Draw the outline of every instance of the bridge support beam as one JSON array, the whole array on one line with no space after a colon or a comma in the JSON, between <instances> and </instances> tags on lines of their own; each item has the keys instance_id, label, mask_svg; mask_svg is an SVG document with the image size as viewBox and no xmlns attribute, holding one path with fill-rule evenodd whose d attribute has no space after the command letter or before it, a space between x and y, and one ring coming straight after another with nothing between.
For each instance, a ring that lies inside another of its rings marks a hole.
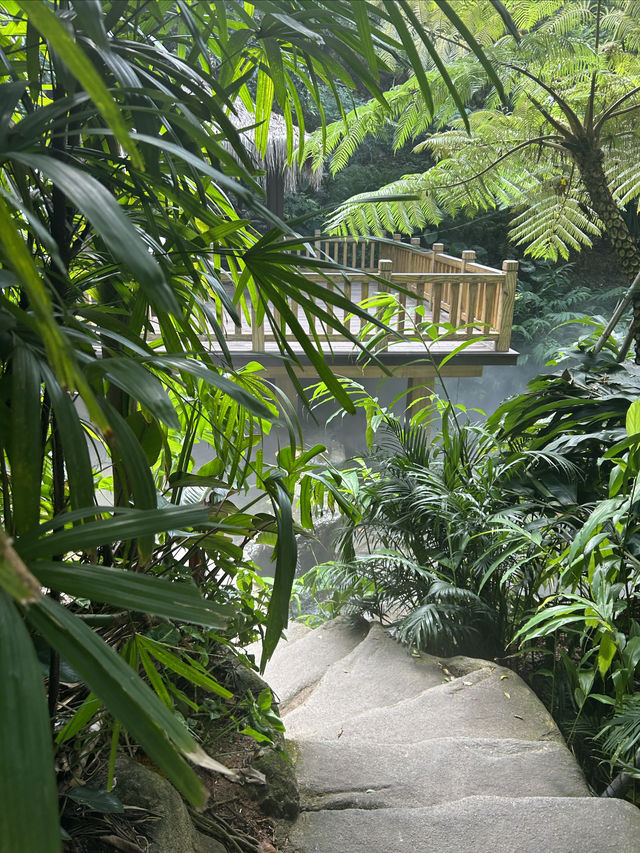
<instances>
[{"instance_id":1,"label":"bridge support beam","mask_svg":"<svg viewBox=\"0 0 640 853\"><path fill-rule=\"evenodd\" d=\"M409 376L407 380L407 393L406 400L405 419L407 423L416 416L419 416L418 421L428 427L429 422L437 413L437 406L429 399L435 390L435 377L423 380Z\"/></svg>"}]
</instances>

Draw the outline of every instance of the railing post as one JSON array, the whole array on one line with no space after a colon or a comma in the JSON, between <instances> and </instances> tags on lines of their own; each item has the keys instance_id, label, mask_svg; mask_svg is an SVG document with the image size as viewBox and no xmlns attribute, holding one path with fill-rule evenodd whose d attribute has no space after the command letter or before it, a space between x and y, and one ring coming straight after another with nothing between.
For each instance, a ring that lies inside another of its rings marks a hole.
<instances>
[{"instance_id":1,"label":"railing post","mask_svg":"<svg viewBox=\"0 0 640 853\"><path fill-rule=\"evenodd\" d=\"M378 263L378 276L387 281L391 282L393 271L393 261L390 259L383 259L381 258ZM388 347L388 341L385 341L384 345L380 348L387 349ZM382 284L379 289L383 291L389 290Z\"/></svg>"},{"instance_id":2,"label":"railing post","mask_svg":"<svg viewBox=\"0 0 640 853\"><path fill-rule=\"evenodd\" d=\"M465 322L469 324L473 323L475 319L475 313L477 286L466 283L464 286L464 294L461 300L461 317L466 310ZM476 258L476 254L474 250L464 250L461 255L462 261L461 273L465 273L467 269L467 264L475 262ZM467 330L467 334L473 335L473 327L471 330Z\"/></svg>"},{"instance_id":3,"label":"railing post","mask_svg":"<svg viewBox=\"0 0 640 853\"><path fill-rule=\"evenodd\" d=\"M423 254L418 255L411 252L410 257L411 272L420 273L424 272L426 268ZM416 298L416 305L424 305L425 293L425 285L423 281L415 286ZM420 248L421 244L421 237L412 237L410 243L415 248ZM420 318L416 316L416 320L419 322Z\"/></svg>"},{"instance_id":4,"label":"railing post","mask_svg":"<svg viewBox=\"0 0 640 853\"><path fill-rule=\"evenodd\" d=\"M505 277L502 287L499 312L499 325L498 329L499 333L495 348L496 351L508 351L510 346L516 290L518 266L518 262L514 260L504 260L502 267Z\"/></svg>"},{"instance_id":5,"label":"railing post","mask_svg":"<svg viewBox=\"0 0 640 853\"><path fill-rule=\"evenodd\" d=\"M386 280L387 281L391 281L393 270L393 263L391 259L386 259L380 258L378 265L378 276ZM381 290L385 288L382 286Z\"/></svg>"},{"instance_id":6,"label":"railing post","mask_svg":"<svg viewBox=\"0 0 640 853\"><path fill-rule=\"evenodd\" d=\"M466 272L467 264L469 262L475 262L476 258L476 252L473 250L464 250L461 255L463 263L461 272Z\"/></svg>"},{"instance_id":7,"label":"railing post","mask_svg":"<svg viewBox=\"0 0 640 853\"><path fill-rule=\"evenodd\" d=\"M432 272L437 272L441 271L438 268L440 262L438 257L440 253L444 252L444 243L434 243L432 246Z\"/></svg>"},{"instance_id":8,"label":"railing post","mask_svg":"<svg viewBox=\"0 0 640 853\"><path fill-rule=\"evenodd\" d=\"M259 324L258 325L255 307L253 304L251 310L251 326L252 348L253 352L265 352L265 344L264 327L263 323Z\"/></svg>"},{"instance_id":9,"label":"railing post","mask_svg":"<svg viewBox=\"0 0 640 853\"><path fill-rule=\"evenodd\" d=\"M406 272L405 268L400 265L400 254L398 250L395 245L393 247L389 247L388 251L395 268L399 271ZM401 245L402 235L399 233L393 233L393 239L394 243Z\"/></svg>"}]
</instances>

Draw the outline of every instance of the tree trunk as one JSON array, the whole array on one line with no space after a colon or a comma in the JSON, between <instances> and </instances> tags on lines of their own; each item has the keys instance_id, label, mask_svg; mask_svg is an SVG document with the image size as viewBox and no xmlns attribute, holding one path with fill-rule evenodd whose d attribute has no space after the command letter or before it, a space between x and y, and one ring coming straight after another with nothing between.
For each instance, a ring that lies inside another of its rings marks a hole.
<instances>
[{"instance_id":1,"label":"tree trunk","mask_svg":"<svg viewBox=\"0 0 640 853\"><path fill-rule=\"evenodd\" d=\"M602 150L594 145L586 145L579 150L573 152L574 159L579 169L582 180L588 192L591 204L604 224L604 231L611 244L623 272L631 283L640 272L640 249L630 232L620 210L609 189L603 166L604 154ZM635 344L635 361L640 364L640 292L633 297L633 318L632 325Z\"/></svg>"}]
</instances>

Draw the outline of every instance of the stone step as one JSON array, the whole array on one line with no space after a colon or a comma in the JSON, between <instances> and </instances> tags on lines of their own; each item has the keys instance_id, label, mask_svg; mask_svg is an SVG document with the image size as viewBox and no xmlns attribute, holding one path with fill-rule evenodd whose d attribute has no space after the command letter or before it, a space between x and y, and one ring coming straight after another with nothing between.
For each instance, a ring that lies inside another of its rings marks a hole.
<instances>
[{"instance_id":1,"label":"stone step","mask_svg":"<svg viewBox=\"0 0 640 853\"><path fill-rule=\"evenodd\" d=\"M351 809L302 813L289 832L289 849L294 853L437 853L637 853L640 849L640 810L628 802L610 799L545 797L513 798L478 796L424 808Z\"/></svg>"},{"instance_id":2,"label":"stone step","mask_svg":"<svg viewBox=\"0 0 640 853\"><path fill-rule=\"evenodd\" d=\"M369 630L369 624L365 619L356 620L346 617L337 617L314 630L306 632L292 643L281 642L265 670L265 678L279 701L281 714L284 714L306 699L327 671L332 665L346 656L365 638Z\"/></svg>"},{"instance_id":3,"label":"stone step","mask_svg":"<svg viewBox=\"0 0 640 853\"><path fill-rule=\"evenodd\" d=\"M441 737L452 733L461 738L502 738L533 741L548 740L562 742L562 738L552 717L526 684L511 670L482 661L457 657L451 664L457 673L475 665L479 668L454 678L450 682L429 687L415 695L391 705L375 706L362 704L360 713L354 714L351 703L347 711L343 710L341 695L322 692L318 696L301 703L286 718L287 736L295 740L362 741L393 744L412 743ZM353 687L369 697L371 692L358 680ZM295 647L301 650L305 637Z\"/></svg>"},{"instance_id":4,"label":"stone step","mask_svg":"<svg viewBox=\"0 0 640 853\"><path fill-rule=\"evenodd\" d=\"M284 638L280 640L278 649L285 645L289 647L299 639L309 633L312 629L304 623L295 621L290 621L284 632ZM244 653L248 655L253 655L255 661L259 664L262 652L262 641L257 641L250 644L243 649Z\"/></svg>"},{"instance_id":5,"label":"stone step","mask_svg":"<svg viewBox=\"0 0 640 853\"><path fill-rule=\"evenodd\" d=\"M304 719L323 721L333 703L337 704L340 718L344 719L361 713L363 709L388 706L420 693L428 687L443 684L445 680L442 665L437 659L424 655L413 658L403 646L391 639L381 624L373 621L366 637L348 655L334 663L326 672L314 691L304 703Z\"/></svg>"},{"instance_id":6,"label":"stone step","mask_svg":"<svg viewBox=\"0 0 640 853\"><path fill-rule=\"evenodd\" d=\"M539 741L445 737L408 745L399 745L306 741L292 745L303 810L359 808L424 807L480 795L516 797L588 797L589 791L581 772L569 750L563 744Z\"/></svg>"}]
</instances>

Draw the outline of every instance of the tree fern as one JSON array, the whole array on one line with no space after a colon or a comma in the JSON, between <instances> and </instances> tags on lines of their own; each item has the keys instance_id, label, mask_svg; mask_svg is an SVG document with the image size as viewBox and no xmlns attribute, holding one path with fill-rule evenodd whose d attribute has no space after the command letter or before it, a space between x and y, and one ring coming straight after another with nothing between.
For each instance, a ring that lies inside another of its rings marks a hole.
<instances>
[{"instance_id":1,"label":"tree fern","mask_svg":"<svg viewBox=\"0 0 640 853\"><path fill-rule=\"evenodd\" d=\"M463 121L445 104L446 90L434 80L434 117L427 115L416 98L417 84L411 80L393 90L391 118L395 123L395 141L398 146L424 135L413 151L427 153L437 163L423 174L406 175L372 195L351 197L328 220L329 229L341 234L392 231L408 233L440 222L444 216L463 213L470 217L494 207L512 208L514 215L510 238L534 258L567 258L569 253L591 245L611 216L601 207L606 194L621 208L640 197L640 170L636 155L640 134L637 118L640 104L640 58L627 45L602 43L602 37L625 31L630 41L639 24L629 16L638 4L615 0L601 18L601 42L596 51L592 36L597 10L593 4L564 0L537 2L512 0L507 5L518 25L525 31L518 46L504 40L494 46L492 57L504 70L504 87L512 102L508 112L493 99L485 71L474 58L462 57L449 66L459 91L471 98L483 92L484 105L468 114L469 134ZM377 114L369 113L365 121L337 130L343 155L376 129ZM597 200L592 195L593 181L584 184L584 151L588 149L605 160ZM333 167L343 167L349 157L342 156ZM619 256L629 259L629 246Z\"/></svg>"}]
</instances>

